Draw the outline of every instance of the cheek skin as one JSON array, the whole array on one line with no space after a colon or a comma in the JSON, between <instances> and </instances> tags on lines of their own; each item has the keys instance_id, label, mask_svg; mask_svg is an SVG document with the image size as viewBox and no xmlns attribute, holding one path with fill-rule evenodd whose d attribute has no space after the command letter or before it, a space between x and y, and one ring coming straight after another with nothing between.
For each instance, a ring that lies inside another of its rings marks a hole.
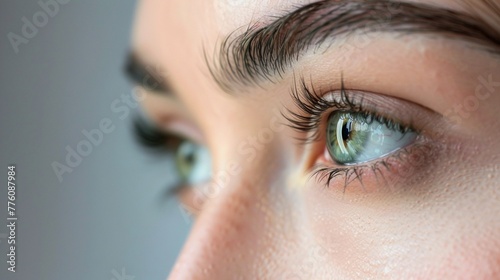
<instances>
[{"instance_id":1,"label":"cheek skin","mask_svg":"<svg viewBox=\"0 0 500 280\"><path fill-rule=\"evenodd\" d=\"M498 234L475 239L473 238L463 238L463 242L458 242L454 246L450 246L451 248L445 257L443 262L435 267L435 271L442 273L444 278L451 279L498 279L500 276L500 244L498 240Z\"/></svg>"},{"instance_id":2,"label":"cheek skin","mask_svg":"<svg viewBox=\"0 0 500 280\"><path fill-rule=\"evenodd\" d=\"M209 198L200 214L179 260L171 275L171 279L234 279L235 275L244 276L244 279L312 279L314 271L327 271L328 266L320 263L322 252L309 237L307 222L303 218L300 199L295 193L287 193L279 174L280 165L273 162L274 157L272 151L264 152L250 164L242 162L241 176L233 177L220 186L221 190ZM263 167L264 162L275 168L267 170Z\"/></svg>"},{"instance_id":3,"label":"cheek skin","mask_svg":"<svg viewBox=\"0 0 500 280\"><path fill-rule=\"evenodd\" d=\"M453 238L446 240L441 239L442 232L435 232L432 227L420 228L401 222L389 229L378 227L373 224L384 224L384 221L362 217L364 213L359 215L350 214L348 218L344 216L331 214L327 217L323 214L318 215L312 223L316 223L314 230L318 242L327 249L329 264L340 270L336 275L343 275L340 279L485 279L497 279L500 274L499 268L500 262L500 253L498 244L494 244L487 248L478 246L473 239L465 239ZM483 243L490 244L494 243L494 237L484 237ZM421 222L415 221L416 225L429 226ZM401 228L406 228L407 232L402 232Z\"/></svg>"},{"instance_id":4,"label":"cheek skin","mask_svg":"<svg viewBox=\"0 0 500 280\"><path fill-rule=\"evenodd\" d=\"M447 192L443 195L453 207L437 207L431 203L440 199L435 197L387 197L383 193L344 195L339 191L312 184L294 192L287 188L282 162L272 162L280 156L275 154L278 150L258 149L256 158L249 161L234 153L247 134L255 136L259 130L251 131L262 123L255 118L255 108L265 111L261 106L262 100L256 100L254 108L241 109L223 95L206 76L200 42L206 43L210 52L212 43L226 34L259 18L277 5L284 8L293 4L313 1L261 1L217 0L213 2L167 1L142 1L144 13L140 20L144 22L136 39L139 48L171 69L170 77L175 88L209 138L214 156L216 170L234 158L243 171L224 185L224 191L209 199L200 214L178 263L170 279L233 279L239 276L250 279L410 279L495 279L500 265L499 222L490 216L499 213L498 196L486 196L482 198L490 204L476 201L486 209L476 208L468 214L467 201L449 198ZM434 172L442 178L468 177L468 172ZM484 107L496 105L499 99L492 97ZM464 188L454 192L471 196L472 191ZM364 69L365 64L380 65L374 62L363 61L357 68ZM259 112L264 121L269 119L266 114ZM473 230L488 228L490 233ZM453 187L464 182L451 182ZM492 178L490 185L499 185ZM447 99L443 106L449 106Z\"/></svg>"},{"instance_id":5,"label":"cheek skin","mask_svg":"<svg viewBox=\"0 0 500 280\"><path fill-rule=\"evenodd\" d=\"M328 188L312 183L304 187L305 208L315 240L327 249L329 264L338 268L347 279L374 278L379 279L497 279L500 275L500 223L495 213L500 213L500 207L497 202L499 198L496 181L482 173L473 178L469 172L455 173L442 171L446 174L456 174L451 178L434 181L432 191L411 194L381 193L353 193ZM456 178L470 178L464 182Z\"/></svg>"},{"instance_id":6,"label":"cheek skin","mask_svg":"<svg viewBox=\"0 0 500 280\"><path fill-rule=\"evenodd\" d=\"M498 161L491 151L498 150L498 145L491 142L468 142L463 140L466 149L446 150L437 158L443 159L434 166L425 180L412 187L411 191L405 191L384 187L374 187L372 192L368 191L372 182L365 180L365 189L358 185L349 186L344 194L342 187L333 186L326 188L312 180L304 188L305 208L314 238L327 249L329 264L338 268L345 279L359 278L404 279L497 279L500 275L500 221L497 217L500 212L500 193L497 179L493 174L498 174ZM487 154L479 153L472 143L488 148L481 149ZM481 170L471 171L471 166L482 166ZM401 184L396 188L406 188Z\"/></svg>"}]
</instances>

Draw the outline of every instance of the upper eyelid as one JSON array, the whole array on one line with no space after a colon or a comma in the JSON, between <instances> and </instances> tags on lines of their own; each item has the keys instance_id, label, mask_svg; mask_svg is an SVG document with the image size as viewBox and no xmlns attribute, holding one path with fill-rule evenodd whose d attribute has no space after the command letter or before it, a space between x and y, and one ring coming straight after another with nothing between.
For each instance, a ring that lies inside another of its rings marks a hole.
<instances>
[{"instance_id":1,"label":"upper eyelid","mask_svg":"<svg viewBox=\"0 0 500 280\"><path fill-rule=\"evenodd\" d=\"M136 140L144 147L148 148L157 149L164 149L169 150L169 147L173 145L174 142L179 142L180 138L176 135L171 134L166 132L162 130L154 124L149 121L143 116L136 116L133 121L133 129Z\"/></svg>"},{"instance_id":2,"label":"upper eyelid","mask_svg":"<svg viewBox=\"0 0 500 280\"><path fill-rule=\"evenodd\" d=\"M447 131L449 123L445 121L441 115L427 108L412 102L394 97L376 93L346 88L342 79L340 89L332 90L317 91L312 85L308 85L303 78L292 90L292 97L295 102L295 106L291 108L287 108L287 112L283 114L292 129L296 130L299 134L298 140L305 144L319 140L322 135L321 127L326 120L328 114L334 111L341 110L353 111L370 113L377 117L381 117L387 120L392 121L419 133L429 134L439 131ZM324 97L330 94L336 96L336 101L328 100Z\"/></svg>"}]
</instances>

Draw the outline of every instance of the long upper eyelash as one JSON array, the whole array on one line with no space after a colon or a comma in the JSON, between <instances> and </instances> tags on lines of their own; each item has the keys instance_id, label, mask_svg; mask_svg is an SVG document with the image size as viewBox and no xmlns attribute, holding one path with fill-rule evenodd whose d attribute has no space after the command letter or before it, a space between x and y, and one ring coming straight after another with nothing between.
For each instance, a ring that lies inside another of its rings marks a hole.
<instances>
[{"instance_id":1,"label":"long upper eyelash","mask_svg":"<svg viewBox=\"0 0 500 280\"><path fill-rule=\"evenodd\" d=\"M149 148L166 152L169 150L169 146L176 145L172 143L179 143L180 139L179 137L169 134L159 129L150 123L141 116L135 116L132 123L133 127L133 131L136 139L143 147ZM182 184L170 184L166 187L163 199L167 199L172 197L179 193L182 190L187 187L185 184Z\"/></svg>"},{"instance_id":2,"label":"long upper eyelash","mask_svg":"<svg viewBox=\"0 0 500 280\"><path fill-rule=\"evenodd\" d=\"M170 135L162 131L145 120L144 117L136 116L133 121L132 125L136 140L143 146L149 148L161 149L166 147L168 141L171 137Z\"/></svg>"},{"instance_id":3,"label":"long upper eyelash","mask_svg":"<svg viewBox=\"0 0 500 280\"><path fill-rule=\"evenodd\" d=\"M362 114L366 119L368 124L377 121L396 131L403 133L410 131L421 132L411 123L403 125L399 122L373 111L365 110L363 97L354 97L345 86L343 78L341 77L340 98L327 100L320 95L313 86L308 86L302 77L299 84L296 82L291 94L294 102L301 112L297 113L287 108L287 113L282 115L289 122L288 126L307 135L298 139L303 143L309 143L318 140L320 135L318 128L321 124L324 112L331 109L356 112Z\"/></svg>"},{"instance_id":4,"label":"long upper eyelash","mask_svg":"<svg viewBox=\"0 0 500 280\"><path fill-rule=\"evenodd\" d=\"M348 110L363 111L362 106L362 99L355 103L345 88L343 78L341 78L340 99L327 100L321 97L320 95L312 85L310 88L302 77L299 83L295 83L294 87L291 94L293 100L295 104L299 109L301 113L297 113L287 108L287 113L283 114L284 118L289 122L288 126L300 132L308 133L313 132L312 134L302 138L298 138L301 142L308 143L317 140L319 136L319 133L317 129L320 125L323 114L326 110L333 108L339 110Z\"/></svg>"},{"instance_id":5,"label":"long upper eyelash","mask_svg":"<svg viewBox=\"0 0 500 280\"><path fill-rule=\"evenodd\" d=\"M307 135L298 139L304 143L309 143L316 140L321 136L319 128L322 122L325 111L333 109L345 111L353 111L362 114L366 119L368 124L377 121L387 126L387 127L403 133L410 131L421 132L411 124L402 126L399 122L373 111L365 110L363 106L363 96L358 97L351 95L349 90L346 89L343 79L341 79L340 98L328 100L324 98L316 91L314 87L309 87L302 77L299 84L297 82L292 90L292 99L301 112L297 113L287 108L287 114L282 114L289 122L288 126ZM316 166L313 171L311 177L315 177L321 181L326 179L325 187L329 187L334 179L344 177L344 192L349 184L357 180L363 187L363 174L366 172L372 172L377 178L386 181L381 169L390 169L390 164L386 159L382 159L374 163L347 167L343 166L337 167ZM406 148L397 153L406 152ZM393 155L397 160L400 156Z\"/></svg>"}]
</instances>

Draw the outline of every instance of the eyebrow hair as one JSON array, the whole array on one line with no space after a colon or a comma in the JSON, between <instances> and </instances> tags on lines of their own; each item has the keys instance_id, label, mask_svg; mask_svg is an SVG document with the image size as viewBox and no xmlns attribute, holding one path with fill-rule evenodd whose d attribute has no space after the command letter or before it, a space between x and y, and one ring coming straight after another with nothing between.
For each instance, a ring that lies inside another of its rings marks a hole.
<instances>
[{"instance_id":1,"label":"eyebrow hair","mask_svg":"<svg viewBox=\"0 0 500 280\"><path fill-rule=\"evenodd\" d=\"M169 94L172 92L170 87L168 83L161 70L153 65L149 65L142 62L143 61L136 53L132 51L127 55L124 67L124 71L126 75L130 80L138 85L143 87L148 90L153 92L165 94Z\"/></svg>"},{"instance_id":2,"label":"eyebrow hair","mask_svg":"<svg viewBox=\"0 0 500 280\"><path fill-rule=\"evenodd\" d=\"M238 30L226 37L215 51L211 62L205 49L205 59L212 77L224 91L231 93L238 87L246 87L258 85L264 81L276 82L276 77L282 77L301 56L306 51L312 46L320 46L327 42L331 44L340 36L352 36L357 31L362 31L366 34L376 32L389 32L405 34L438 34L444 37L461 39L489 47L489 51L496 53L500 50L500 31L496 30L481 20L460 12L427 4L399 2L388 0L353 0L349 1L323 0L300 7L288 14L278 18L266 26L262 27L251 25L240 35L234 35Z\"/></svg>"}]
</instances>

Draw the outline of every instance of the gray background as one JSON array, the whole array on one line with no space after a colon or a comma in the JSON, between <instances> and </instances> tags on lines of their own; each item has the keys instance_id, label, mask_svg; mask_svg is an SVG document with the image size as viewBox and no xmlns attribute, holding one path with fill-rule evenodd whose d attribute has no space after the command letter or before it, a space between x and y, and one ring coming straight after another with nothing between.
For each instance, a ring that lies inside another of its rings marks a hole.
<instances>
[{"instance_id":1,"label":"gray background","mask_svg":"<svg viewBox=\"0 0 500 280\"><path fill-rule=\"evenodd\" d=\"M22 17L32 18L35 13L42 10L36 1L2 1L0 5L0 94L0 226L0 235L7 233L7 165L13 163L17 164L17 273L7 272L7 243L5 238L0 238L0 279L99 279L129 280L131 275L137 279L166 279L191 225L173 199L165 199L164 194L169 179L168 168L170 163L167 157L146 152L137 146L130 131L131 114L123 120L109 106L122 95L130 95L131 87L121 72L124 58L129 46L129 37L136 1L105 0L80 1L72 0L60 7L60 11L48 21L28 43L20 45L17 55L6 36L11 31L21 36ZM96 129L103 118L110 118L116 128L113 132L104 135L103 143L93 147L92 152L71 172L64 175L60 183L51 166L54 161L65 163L66 146L74 147L85 138L80 131Z\"/></svg>"}]
</instances>

